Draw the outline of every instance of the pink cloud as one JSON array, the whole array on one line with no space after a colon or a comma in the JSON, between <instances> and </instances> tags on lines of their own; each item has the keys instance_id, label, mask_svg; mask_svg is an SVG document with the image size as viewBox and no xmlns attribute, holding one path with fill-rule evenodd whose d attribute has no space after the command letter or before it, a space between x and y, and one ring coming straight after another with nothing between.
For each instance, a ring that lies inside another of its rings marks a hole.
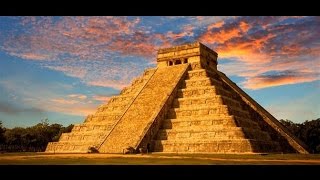
<instances>
[{"instance_id":1,"label":"pink cloud","mask_svg":"<svg viewBox=\"0 0 320 180\"><path fill-rule=\"evenodd\" d=\"M56 99L51 99L52 102L65 105L72 105L78 103L78 101L74 100L66 99L68 100L61 98L54 98Z\"/></svg>"},{"instance_id":2,"label":"pink cloud","mask_svg":"<svg viewBox=\"0 0 320 180\"><path fill-rule=\"evenodd\" d=\"M50 59L50 56L44 54L28 53L25 53L21 54L11 54L17 56L24 59L37 60L46 60Z\"/></svg>"},{"instance_id":3,"label":"pink cloud","mask_svg":"<svg viewBox=\"0 0 320 180\"><path fill-rule=\"evenodd\" d=\"M46 101L41 103L41 109L51 112L56 112L74 115L78 115L85 116L93 113L96 111L97 105L96 105L89 101L84 101L86 96L77 94L72 94L65 98L53 98L48 101Z\"/></svg>"},{"instance_id":4,"label":"pink cloud","mask_svg":"<svg viewBox=\"0 0 320 180\"><path fill-rule=\"evenodd\" d=\"M243 85L246 88L256 90L254 89L259 89L269 87L278 86L283 85L300 83L305 82L311 82L316 80L320 80L320 78L315 76L307 75L302 76L298 75L287 75L289 76L270 77L253 77L244 82Z\"/></svg>"},{"instance_id":5,"label":"pink cloud","mask_svg":"<svg viewBox=\"0 0 320 180\"><path fill-rule=\"evenodd\" d=\"M97 106L89 104L65 104L62 100L61 103L57 102L51 103L52 104L47 103L43 104L42 109L43 109L50 112L55 112L67 114L74 115L86 116L90 114L92 114L97 110Z\"/></svg>"}]
</instances>

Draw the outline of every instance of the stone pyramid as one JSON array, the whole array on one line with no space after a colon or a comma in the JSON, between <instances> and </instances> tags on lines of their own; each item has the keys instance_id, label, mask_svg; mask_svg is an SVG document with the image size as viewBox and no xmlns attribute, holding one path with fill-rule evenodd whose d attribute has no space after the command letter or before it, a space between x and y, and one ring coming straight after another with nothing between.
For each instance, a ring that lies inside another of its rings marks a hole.
<instances>
[{"instance_id":1,"label":"stone pyramid","mask_svg":"<svg viewBox=\"0 0 320 180\"><path fill-rule=\"evenodd\" d=\"M305 145L296 138L269 113L242 90L225 75L217 70L217 53L197 41L196 43L189 44L158 50L157 67L148 69L128 87L123 89L119 95L114 97L106 104L100 106L95 114L88 116L82 124L76 124L70 133L63 133L58 142L50 142L47 147L46 152L65 153L87 153L88 150L103 153L157 152L180 153L302 153L308 153Z\"/></svg>"}]
</instances>

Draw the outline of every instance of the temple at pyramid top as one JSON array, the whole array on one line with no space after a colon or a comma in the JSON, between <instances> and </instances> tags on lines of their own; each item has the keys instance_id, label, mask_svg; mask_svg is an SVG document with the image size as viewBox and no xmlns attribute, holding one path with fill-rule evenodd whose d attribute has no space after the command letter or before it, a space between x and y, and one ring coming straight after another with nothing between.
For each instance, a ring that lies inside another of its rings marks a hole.
<instances>
[{"instance_id":1,"label":"temple at pyramid top","mask_svg":"<svg viewBox=\"0 0 320 180\"><path fill-rule=\"evenodd\" d=\"M218 55L216 52L209 48L199 42L194 42L196 43L193 43L167 48L160 49L158 52L157 59L157 63L158 67L170 66L182 64L200 62L201 64L205 64L215 69L217 69L217 59Z\"/></svg>"},{"instance_id":2,"label":"temple at pyramid top","mask_svg":"<svg viewBox=\"0 0 320 180\"><path fill-rule=\"evenodd\" d=\"M162 152L167 153L231 153L235 154L244 153L308 153L308 147L293 135L275 118L265 109L254 100L224 74L217 69L217 53L200 43L196 42L170 48L159 49L157 57L157 67L147 69L128 86L122 89L119 95L113 97L105 104L100 105L94 114L87 116L83 123L75 125L70 133L63 133L58 142L49 142L45 152L66 153L85 153L89 152L112 153Z\"/></svg>"}]
</instances>

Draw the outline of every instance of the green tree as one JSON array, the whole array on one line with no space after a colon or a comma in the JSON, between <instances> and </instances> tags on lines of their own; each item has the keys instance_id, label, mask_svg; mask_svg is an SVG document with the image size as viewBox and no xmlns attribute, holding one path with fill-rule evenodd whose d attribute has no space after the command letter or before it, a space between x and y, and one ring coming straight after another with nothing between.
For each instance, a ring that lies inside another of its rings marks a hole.
<instances>
[{"instance_id":1,"label":"green tree","mask_svg":"<svg viewBox=\"0 0 320 180\"><path fill-rule=\"evenodd\" d=\"M2 123L2 121L0 121L0 145L3 145L5 142L5 135L4 134L6 130L3 126Z\"/></svg>"},{"instance_id":2,"label":"green tree","mask_svg":"<svg viewBox=\"0 0 320 180\"><path fill-rule=\"evenodd\" d=\"M12 151L23 151L23 147L25 142L24 143L23 136L25 133L25 129L20 127L16 127L16 128L6 130L5 134L6 140L6 145L7 143L10 148L9 150Z\"/></svg>"},{"instance_id":3,"label":"green tree","mask_svg":"<svg viewBox=\"0 0 320 180\"><path fill-rule=\"evenodd\" d=\"M311 153L320 153L320 118L317 118L319 119L308 121L308 120L303 123L293 123L292 121L288 120L280 120L280 122L288 128L296 137L300 139L308 146L311 151Z\"/></svg>"}]
</instances>

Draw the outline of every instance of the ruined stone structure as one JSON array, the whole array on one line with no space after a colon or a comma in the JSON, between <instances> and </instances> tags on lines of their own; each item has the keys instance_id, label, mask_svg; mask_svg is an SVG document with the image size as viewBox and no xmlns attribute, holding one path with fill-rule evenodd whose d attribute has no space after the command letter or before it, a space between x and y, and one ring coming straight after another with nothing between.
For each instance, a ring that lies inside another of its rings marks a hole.
<instances>
[{"instance_id":1,"label":"ruined stone structure","mask_svg":"<svg viewBox=\"0 0 320 180\"><path fill-rule=\"evenodd\" d=\"M224 74L217 70L217 53L198 42L159 50L157 60L157 67L146 70L142 76L133 81L132 85L123 89L119 95L114 97L106 104L100 106L95 114L88 116L82 124L75 125L71 132L62 134L58 142L52 142L48 144L46 152L65 153L86 153L90 149L102 153L123 153L129 149L133 152L145 151L152 152L199 153L308 153L304 144L296 138L269 113L243 91Z\"/></svg>"}]
</instances>

